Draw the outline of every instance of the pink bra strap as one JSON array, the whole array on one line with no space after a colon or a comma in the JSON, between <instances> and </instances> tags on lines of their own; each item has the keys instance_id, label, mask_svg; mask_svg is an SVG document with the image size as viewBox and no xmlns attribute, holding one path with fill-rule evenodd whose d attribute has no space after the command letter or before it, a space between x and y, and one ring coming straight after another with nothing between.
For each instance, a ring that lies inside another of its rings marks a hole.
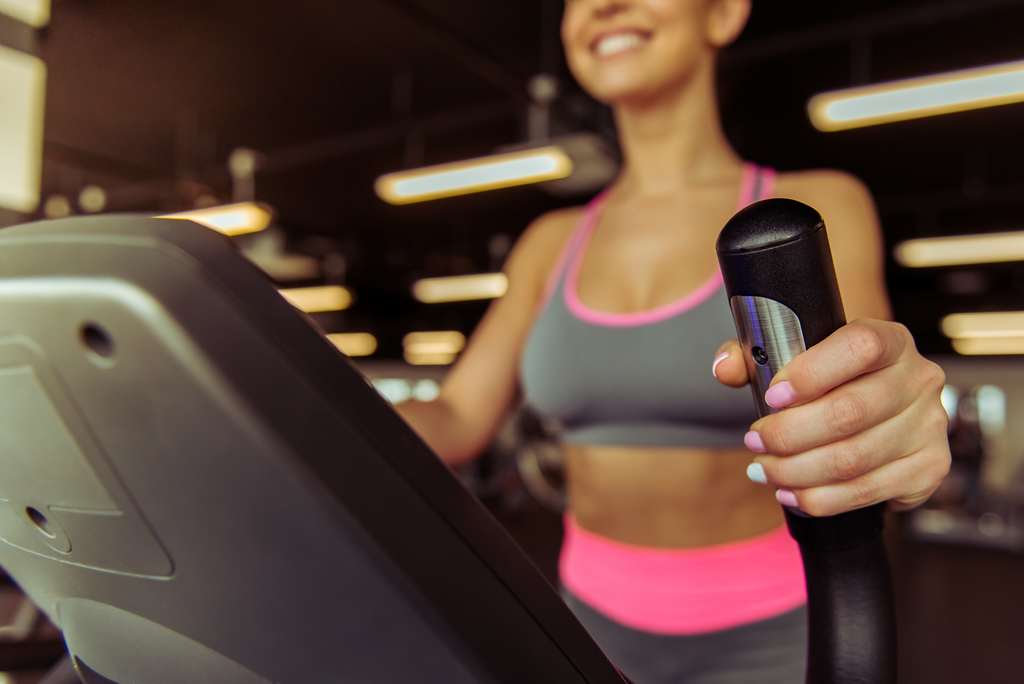
<instances>
[{"instance_id":1,"label":"pink bra strap","mask_svg":"<svg viewBox=\"0 0 1024 684\"><path fill-rule=\"evenodd\" d=\"M611 189L607 187L589 201L578 224L563 247L560 255L549 275L540 306L545 306L556 289L560 280L565 276L577 252L595 228ZM757 200L771 197L774 190L775 173L772 169L759 166L751 162L744 162L742 172L739 209Z\"/></svg>"},{"instance_id":2,"label":"pink bra strap","mask_svg":"<svg viewBox=\"0 0 1024 684\"><path fill-rule=\"evenodd\" d=\"M758 166L750 162L744 162L742 172L741 187L739 199L739 208L743 208L757 199L755 195L759 185L760 170Z\"/></svg>"}]
</instances>

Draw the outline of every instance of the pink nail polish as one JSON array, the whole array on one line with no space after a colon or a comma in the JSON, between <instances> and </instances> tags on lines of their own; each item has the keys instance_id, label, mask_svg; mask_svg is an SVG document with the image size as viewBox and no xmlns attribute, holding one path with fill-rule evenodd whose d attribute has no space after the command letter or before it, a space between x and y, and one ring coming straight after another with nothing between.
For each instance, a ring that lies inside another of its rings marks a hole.
<instances>
[{"instance_id":1,"label":"pink nail polish","mask_svg":"<svg viewBox=\"0 0 1024 684\"><path fill-rule=\"evenodd\" d=\"M721 352L714 360L712 370L713 375L717 380L717 369L719 365L729 357L729 352Z\"/></svg>"},{"instance_id":2,"label":"pink nail polish","mask_svg":"<svg viewBox=\"0 0 1024 684\"><path fill-rule=\"evenodd\" d=\"M786 489L778 489L776 492L776 498L779 503L786 507L799 508L799 504L793 491Z\"/></svg>"},{"instance_id":3,"label":"pink nail polish","mask_svg":"<svg viewBox=\"0 0 1024 684\"><path fill-rule=\"evenodd\" d=\"M768 405L776 409L781 409L792 404L796 397L796 394L791 384L787 381L783 381L769 388L765 395L765 400Z\"/></svg>"},{"instance_id":4,"label":"pink nail polish","mask_svg":"<svg viewBox=\"0 0 1024 684\"><path fill-rule=\"evenodd\" d=\"M748 431L744 437L744 443L749 450L758 453L766 453L766 449L760 435L755 431Z\"/></svg>"}]
</instances>

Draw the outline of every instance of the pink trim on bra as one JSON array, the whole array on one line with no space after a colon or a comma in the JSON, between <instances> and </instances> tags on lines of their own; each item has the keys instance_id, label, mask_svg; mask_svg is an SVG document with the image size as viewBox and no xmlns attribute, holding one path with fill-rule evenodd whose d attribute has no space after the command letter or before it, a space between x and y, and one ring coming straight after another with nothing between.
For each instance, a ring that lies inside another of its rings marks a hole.
<instances>
[{"instance_id":1,"label":"pink trim on bra","mask_svg":"<svg viewBox=\"0 0 1024 684\"><path fill-rule=\"evenodd\" d=\"M592 210L593 206L603 201L609 189L605 189L589 201L584 210L584 215L563 245L553 268L549 273L542 298L541 297L539 308L544 308L556 291L561 275L565 271L578 243L583 236L588 216Z\"/></svg>"},{"instance_id":2,"label":"pink trim on bra","mask_svg":"<svg viewBox=\"0 0 1024 684\"><path fill-rule=\"evenodd\" d=\"M578 296L578 282L587 246L598 225L600 214L607 197L607 190L593 199L587 207L578 230L579 237L573 236L570 253L565 256L566 277L563 289L566 306L575 317L592 324L609 327L628 327L648 325L662 321L694 308L710 298L723 284L722 276L718 269L702 284L676 301L645 311L622 313L604 312L590 308ZM754 190L760 168L751 163L744 163L737 209L742 208L754 201ZM760 197L768 197L769 170L764 170Z\"/></svg>"},{"instance_id":3,"label":"pink trim on bra","mask_svg":"<svg viewBox=\"0 0 1024 684\"><path fill-rule=\"evenodd\" d=\"M774 196L777 173L774 169L762 167L760 170L761 172L761 182L760 195L758 199L767 199Z\"/></svg>"}]
</instances>

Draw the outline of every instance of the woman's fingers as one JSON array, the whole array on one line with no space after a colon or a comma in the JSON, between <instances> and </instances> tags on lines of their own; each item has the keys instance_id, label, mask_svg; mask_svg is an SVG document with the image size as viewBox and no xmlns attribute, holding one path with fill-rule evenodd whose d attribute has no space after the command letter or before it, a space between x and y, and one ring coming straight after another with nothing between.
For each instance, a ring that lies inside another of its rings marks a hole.
<instances>
[{"instance_id":1,"label":"woman's fingers","mask_svg":"<svg viewBox=\"0 0 1024 684\"><path fill-rule=\"evenodd\" d=\"M785 506L795 504L800 510L813 516L828 516L868 506L888 500L894 509L913 508L928 499L949 471L949 453L932 444L926 449L887 464L852 480L818 487L790 489L783 488L778 490L777 497Z\"/></svg>"},{"instance_id":2,"label":"woman's fingers","mask_svg":"<svg viewBox=\"0 0 1024 684\"><path fill-rule=\"evenodd\" d=\"M922 393L907 391L893 391L893 387L913 389L905 367L896 365L856 379L810 402L787 409L758 420L750 428L756 436L748 436L748 443L761 445L761 449L752 449L781 456L797 454L854 436L901 414L914 402L921 398Z\"/></svg>"},{"instance_id":3,"label":"woman's fingers","mask_svg":"<svg viewBox=\"0 0 1024 684\"><path fill-rule=\"evenodd\" d=\"M865 319L847 324L822 341L795 357L774 378L766 396L767 403L777 409L808 402L826 394L831 390L860 376L880 370L897 363L908 348L913 349L913 340L906 328L898 323Z\"/></svg>"},{"instance_id":4,"label":"woman's fingers","mask_svg":"<svg viewBox=\"0 0 1024 684\"><path fill-rule=\"evenodd\" d=\"M883 466L927 447L927 442L924 438L908 443L905 436L926 434L922 429L934 426L944 428L945 414L937 415L933 406L926 402L917 402L895 417L856 435L791 456L768 455L757 457L755 461L761 464L768 481L779 488L802 489L853 480Z\"/></svg>"}]
</instances>

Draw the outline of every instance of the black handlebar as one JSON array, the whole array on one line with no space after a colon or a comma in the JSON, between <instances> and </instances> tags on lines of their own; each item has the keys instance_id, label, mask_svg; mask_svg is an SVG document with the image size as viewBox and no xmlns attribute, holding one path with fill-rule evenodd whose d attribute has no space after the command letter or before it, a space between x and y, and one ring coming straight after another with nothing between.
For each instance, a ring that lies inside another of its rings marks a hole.
<instances>
[{"instance_id":1,"label":"black handlebar","mask_svg":"<svg viewBox=\"0 0 1024 684\"><path fill-rule=\"evenodd\" d=\"M769 199L751 205L737 213L723 228L717 242L718 257L750 376L755 403L761 416L774 411L764 402L764 392L775 373L799 352L820 342L846 323L823 220L815 209L791 199ZM785 509L788 530L800 546L808 592L809 643L806 682L810 684L893 684L896 680L896 640L892 590L887 557L882 537L884 503L835 516L814 518L793 509Z\"/></svg>"}]
</instances>

